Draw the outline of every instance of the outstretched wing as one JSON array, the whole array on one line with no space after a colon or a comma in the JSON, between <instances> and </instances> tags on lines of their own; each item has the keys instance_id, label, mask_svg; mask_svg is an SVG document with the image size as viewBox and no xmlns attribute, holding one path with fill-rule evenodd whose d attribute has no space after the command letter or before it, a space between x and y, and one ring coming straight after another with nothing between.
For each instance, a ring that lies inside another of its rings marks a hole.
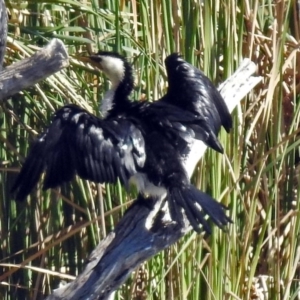
<instances>
[{"instance_id":1,"label":"outstretched wing","mask_svg":"<svg viewBox=\"0 0 300 300\"><path fill-rule=\"evenodd\" d=\"M182 57L176 53L173 53L166 58L165 63L167 71L169 87L168 92L165 98L168 101L182 108L196 113L200 116L205 119L212 132L216 135L222 125L228 133L232 126L232 119L224 100L211 81L201 71L182 59Z\"/></svg>"},{"instance_id":2,"label":"outstretched wing","mask_svg":"<svg viewBox=\"0 0 300 300\"><path fill-rule=\"evenodd\" d=\"M35 141L28 155L13 187L11 192L16 192L16 200L24 200L37 183L42 173L45 171L44 185L44 189L52 188L56 187L64 182L71 180L76 174L82 178L100 183L106 182L113 183L119 178L123 184L127 185L130 177L136 173L138 168L143 167L145 160L144 139L140 130L129 121L123 118L108 119L99 119L76 105L67 105L56 112L50 125L46 131Z\"/></svg>"}]
</instances>

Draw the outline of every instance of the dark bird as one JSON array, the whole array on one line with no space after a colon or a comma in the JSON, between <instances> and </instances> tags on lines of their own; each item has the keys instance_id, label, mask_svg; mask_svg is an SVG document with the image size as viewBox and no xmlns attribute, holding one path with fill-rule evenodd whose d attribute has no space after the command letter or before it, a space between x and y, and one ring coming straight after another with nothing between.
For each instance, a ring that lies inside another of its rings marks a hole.
<instances>
[{"instance_id":1,"label":"dark bird","mask_svg":"<svg viewBox=\"0 0 300 300\"><path fill-rule=\"evenodd\" d=\"M224 227L230 220L225 213L225 207L206 194L196 189L190 182L188 175L182 162L182 158L189 150L188 146L195 138L200 140L213 149L222 152L222 148L216 136L216 125L209 122L199 114L181 109L179 99L175 106L168 97L173 96L171 78L168 72L169 80L169 90L162 100L151 103L147 102L130 101L129 96L133 88L132 68L124 58L118 54L109 52L100 52L89 57L89 61L103 71L112 83L112 87L105 95L101 104L101 110L104 118L100 119L76 105L67 105L56 111L49 126L33 144L14 185L12 191L16 193L16 200L24 200L37 183L42 173L45 172L43 189L54 188L65 182L69 181L76 175L82 178L101 183L115 183L118 177L127 188L131 181L136 184L139 191L143 196L160 197L166 196L169 203L172 220L181 220L181 208L183 208L188 219L195 230L200 231L199 224L203 225L204 230L210 233L210 228L205 218L206 213L218 227ZM182 80L187 82L189 78L183 71Z\"/></svg>"}]
</instances>

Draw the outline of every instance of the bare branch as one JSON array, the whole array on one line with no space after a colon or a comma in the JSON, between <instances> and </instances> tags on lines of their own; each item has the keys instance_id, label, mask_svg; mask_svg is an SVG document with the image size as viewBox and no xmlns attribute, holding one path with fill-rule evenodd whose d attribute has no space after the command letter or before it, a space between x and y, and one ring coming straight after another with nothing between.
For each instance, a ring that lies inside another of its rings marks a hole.
<instances>
[{"instance_id":1,"label":"bare branch","mask_svg":"<svg viewBox=\"0 0 300 300\"><path fill-rule=\"evenodd\" d=\"M47 297L48 300L69 299L75 300L80 299L112 299L114 292L142 262L147 260L162 250L173 244L190 230L188 223L183 229L177 224L170 222L167 207L161 208L162 198L158 201L154 201L155 205L151 208L141 200L137 200L127 211L113 232L110 233L98 246L90 256L89 261L83 273L78 276L76 280L54 291L53 294ZM255 72L256 68L255 64L249 60L244 60L241 66L220 88L221 93L224 99L231 112L242 99L248 93L261 81L261 77L252 77L251 75ZM190 174L203 153L199 153L197 161L190 161L186 164L191 168ZM193 151L197 151L195 144Z\"/></svg>"},{"instance_id":2,"label":"bare branch","mask_svg":"<svg viewBox=\"0 0 300 300\"><path fill-rule=\"evenodd\" d=\"M46 78L69 65L68 54L62 41L53 38L50 43L30 57L22 60L9 66L0 72L0 101L21 91L29 87Z\"/></svg>"}]
</instances>

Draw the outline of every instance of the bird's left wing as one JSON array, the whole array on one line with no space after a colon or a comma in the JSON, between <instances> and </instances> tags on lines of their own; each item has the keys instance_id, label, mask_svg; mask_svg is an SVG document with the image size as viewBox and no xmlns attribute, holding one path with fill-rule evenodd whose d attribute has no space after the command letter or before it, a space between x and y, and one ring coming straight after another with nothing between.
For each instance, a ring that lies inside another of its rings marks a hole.
<instances>
[{"instance_id":1,"label":"bird's left wing","mask_svg":"<svg viewBox=\"0 0 300 300\"><path fill-rule=\"evenodd\" d=\"M232 119L224 100L212 82L198 69L184 60L181 56L176 53L173 53L166 58L165 63L167 71L169 87L166 100L184 109L197 113L206 120L207 124L211 129L212 134L217 134L221 126L224 126L227 132L232 128Z\"/></svg>"},{"instance_id":2,"label":"bird's left wing","mask_svg":"<svg viewBox=\"0 0 300 300\"><path fill-rule=\"evenodd\" d=\"M45 171L44 185L44 189L52 188L56 187L64 182L70 181L76 174L81 178L100 183L106 182L113 183L119 178L123 184L128 185L129 178L136 173L138 168L143 167L145 160L144 143L144 139L139 129L129 120L123 118L103 119L99 119L76 105L67 105L56 112L50 125L46 131L34 142L14 185L12 191L16 193L16 200L24 200L37 183L42 173Z\"/></svg>"}]
</instances>

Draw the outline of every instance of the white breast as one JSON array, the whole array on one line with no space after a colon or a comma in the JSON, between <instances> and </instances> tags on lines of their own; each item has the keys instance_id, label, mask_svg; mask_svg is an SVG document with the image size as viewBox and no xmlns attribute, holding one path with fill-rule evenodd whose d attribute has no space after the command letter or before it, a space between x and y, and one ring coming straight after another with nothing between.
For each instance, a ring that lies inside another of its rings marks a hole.
<instances>
[{"instance_id":1,"label":"white breast","mask_svg":"<svg viewBox=\"0 0 300 300\"><path fill-rule=\"evenodd\" d=\"M202 157L204 154L207 147L201 140L193 140L193 142L189 145L190 151L188 155L184 157L183 158L183 164L187 173L188 173L188 176L191 177L198 162Z\"/></svg>"}]
</instances>

